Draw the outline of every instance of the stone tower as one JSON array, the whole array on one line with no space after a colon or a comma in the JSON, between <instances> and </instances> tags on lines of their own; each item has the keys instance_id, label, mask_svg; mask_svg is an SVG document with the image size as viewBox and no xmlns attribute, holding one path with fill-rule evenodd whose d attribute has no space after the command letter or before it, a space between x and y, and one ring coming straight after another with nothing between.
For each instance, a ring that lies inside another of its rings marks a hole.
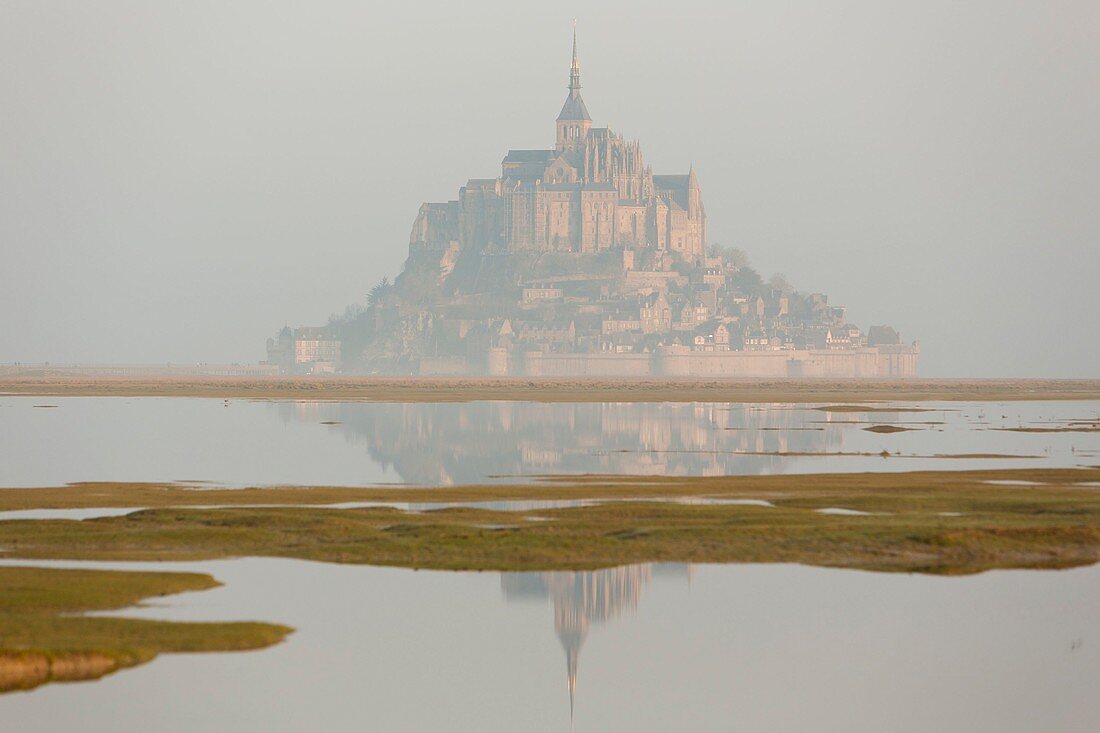
<instances>
[{"instance_id":1,"label":"stone tower","mask_svg":"<svg viewBox=\"0 0 1100 733\"><path fill-rule=\"evenodd\" d=\"M555 146L545 149L510 149L502 161L498 179L470 179L453 202L424 204L410 235L410 251L448 252L472 249L484 253L548 252L594 254L615 250L664 253L645 266L667 269L674 258L700 263L706 254L706 218L699 182L692 168L687 174L658 175L645 163L640 143L628 141L608 127L594 127L582 96L575 26L567 97L556 120Z\"/></svg>"},{"instance_id":2,"label":"stone tower","mask_svg":"<svg viewBox=\"0 0 1100 733\"><path fill-rule=\"evenodd\" d=\"M580 74L577 50L576 25L574 21L572 62L568 87L569 94L556 121L556 151L583 149L586 143L588 132L592 125L592 121L580 93Z\"/></svg>"}]
</instances>

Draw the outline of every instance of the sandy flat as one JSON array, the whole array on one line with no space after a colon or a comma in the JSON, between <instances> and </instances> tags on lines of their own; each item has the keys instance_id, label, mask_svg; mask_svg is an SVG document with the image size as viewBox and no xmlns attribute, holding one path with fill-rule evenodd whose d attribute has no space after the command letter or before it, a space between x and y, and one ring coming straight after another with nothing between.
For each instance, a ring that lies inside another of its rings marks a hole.
<instances>
[{"instance_id":1,"label":"sandy flat","mask_svg":"<svg viewBox=\"0 0 1100 733\"><path fill-rule=\"evenodd\" d=\"M892 401L923 401L1100 400L1100 380L976 379L667 379L428 377L97 377L66 375L11 375L0 377L0 394L47 396L168 396L246 399L441 402L481 400L525 400L549 402L621 401L628 402L656 401L803 402L850 403Z\"/></svg>"}]
</instances>

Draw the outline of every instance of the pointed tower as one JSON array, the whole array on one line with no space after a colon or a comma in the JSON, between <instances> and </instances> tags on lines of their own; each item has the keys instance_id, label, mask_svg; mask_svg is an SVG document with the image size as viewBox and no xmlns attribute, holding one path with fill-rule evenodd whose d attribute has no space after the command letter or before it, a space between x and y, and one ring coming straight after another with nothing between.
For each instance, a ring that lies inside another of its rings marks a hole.
<instances>
[{"instance_id":1,"label":"pointed tower","mask_svg":"<svg viewBox=\"0 0 1100 733\"><path fill-rule=\"evenodd\" d=\"M692 163L689 169L687 188L688 190L688 206L689 216L694 219L700 216L702 212L702 205L701 188Z\"/></svg>"},{"instance_id":2,"label":"pointed tower","mask_svg":"<svg viewBox=\"0 0 1100 733\"><path fill-rule=\"evenodd\" d=\"M688 212L689 218L686 245L687 254L695 258L705 258L706 248L706 215L702 200L701 188L693 166L689 170L687 190L688 198Z\"/></svg>"},{"instance_id":3,"label":"pointed tower","mask_svg":"<svg viewBox=\"0 0 1100 733\"><path fill-rule=\"evenodd\" d=\"M577 50L576 21L574 21L573 42L573 53L568 96L556 121L556 150L576 150L584 146L592 121L580 93L580 74Z\"/></svg>"}]
</instances>

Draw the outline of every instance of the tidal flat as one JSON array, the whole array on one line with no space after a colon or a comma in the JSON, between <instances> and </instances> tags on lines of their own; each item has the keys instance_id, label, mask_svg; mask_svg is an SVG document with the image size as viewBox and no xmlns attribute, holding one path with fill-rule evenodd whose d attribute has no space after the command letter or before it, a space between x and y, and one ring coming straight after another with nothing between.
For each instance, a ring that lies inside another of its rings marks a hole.
<instances>
[{"instance_id":1,"label":"tidal flat","mask_svg":"<svg viewBox=\"0 0 1100 733\"><path fill-rule=\"evenodd\" d=\"M542 649L543 632L565 648L567 691L581 690L576 730L625 729L613 714L640 684L693 698L698 730L728 729L729 712L714 683L736 677L746 693L735 707L764 729L806 729L809 720L780 725L781 713L753 703L783 695L788 685L762 672L775 662L754 640L773 618L816 631L812 643L794 627L769 629L766 637L812 667L843 656L847 668L887 680L908 669L910 686L936 690L911 719L942 730L968 730L946 710L989 723L987 708L936 684L940 668L967 669L989 680L1026 655L1030 673L997 683L998 695L1062 680L1045 711L1088 725L1094 718L1078 687L1096 678L1094 575L1100 555L1100 468L1095 435L1066 430L1094 425L1100 404L1090 399L895 401L836 394L819 402L733 402L409 401L156 397L0 396L0 442L16 456L0 473L0 651L7 689L34 691L2 696L3 718L23 730L117 730L119 720L154 719L157 730L285 729L298 710L271 701L299 699L330 731L362 728L362 712L331 695L344 676L372 698L370 717L388 729L491 729L539 709L530 729L565 729L560 651ZM612 656L601 645L630 625L642 594L656 592L663 620ZM488 700L449 694L470 679L510 694L517 707L496 721L478 719ZM629 724L631 731L682 729L685 706L654 704ZM388 682L404 674L439 717L408 728L416 713ZM865 711L862 701L828 685L834 674L800 680L799 700L819 694ZM873 692L856 675L845 683L883 702L882 724L909 698L900 684ZM848 730L865 728L831 704L812 717ZM527 677L496 652L529 648ZM878 656L874 633L888 634L905 658ZM999 730L1027 730L1023 708L998 720ZM531 605L522 631L508 632L508 614ZM95 588L96 598L53 602L75 588ZM251 655L196 655L168 652L266 649ZM583 645L587 666L578 689L577 658ZM870 426L912 427L895 433L864 430ZM643 662L651 652L665 661L650 670ZM454 629L462 633L439 639L429 629ZM705 646L687 631L709 628ZM45 684L98 678L94 684Z\"/></svg>"},{"instance_id":2,"label":"tidal flat","mask_svg":"<svg viewBox=\"0 0 1100 733\"><path fill-rule=\"evenodd\" d=\"M905 401L1100 400L1100 379L842 379L730 378L722 379L450 377L146 377L80 376L46 368L37 370L11 369L8 374L0 374L0 395L148 397L198 397L240 399L288 399L402 402L451 402L485 400L519 400L549 402L653 402L732 401L741 403Z\"/></svg>"}]
</instances>

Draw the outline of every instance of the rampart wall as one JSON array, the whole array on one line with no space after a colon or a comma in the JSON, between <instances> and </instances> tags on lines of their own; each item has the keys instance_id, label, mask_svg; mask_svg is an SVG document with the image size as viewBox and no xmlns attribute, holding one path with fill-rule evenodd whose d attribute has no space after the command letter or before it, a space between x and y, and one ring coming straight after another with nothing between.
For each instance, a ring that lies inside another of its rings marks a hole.
<instances>
[{"instance_id":1,"label":"rampart wall","mask_svg":"<svg viewBox=\"0 0 1100 733\"><path fill-rule=\"evenodd\" d=\"M537 351L510 353L503 349L490 349L486 359L473 362L461 357L426 358L421 360L420 373L426 375L484 373L495 376L562 377L762 377L783 378L908 377L917 376L919 346L898 345L841 350L717 351L711 352L694 351L687 347L666 347L654 353L633 354L607 353L546 353Z\"/></svg>"}]
</instances>

